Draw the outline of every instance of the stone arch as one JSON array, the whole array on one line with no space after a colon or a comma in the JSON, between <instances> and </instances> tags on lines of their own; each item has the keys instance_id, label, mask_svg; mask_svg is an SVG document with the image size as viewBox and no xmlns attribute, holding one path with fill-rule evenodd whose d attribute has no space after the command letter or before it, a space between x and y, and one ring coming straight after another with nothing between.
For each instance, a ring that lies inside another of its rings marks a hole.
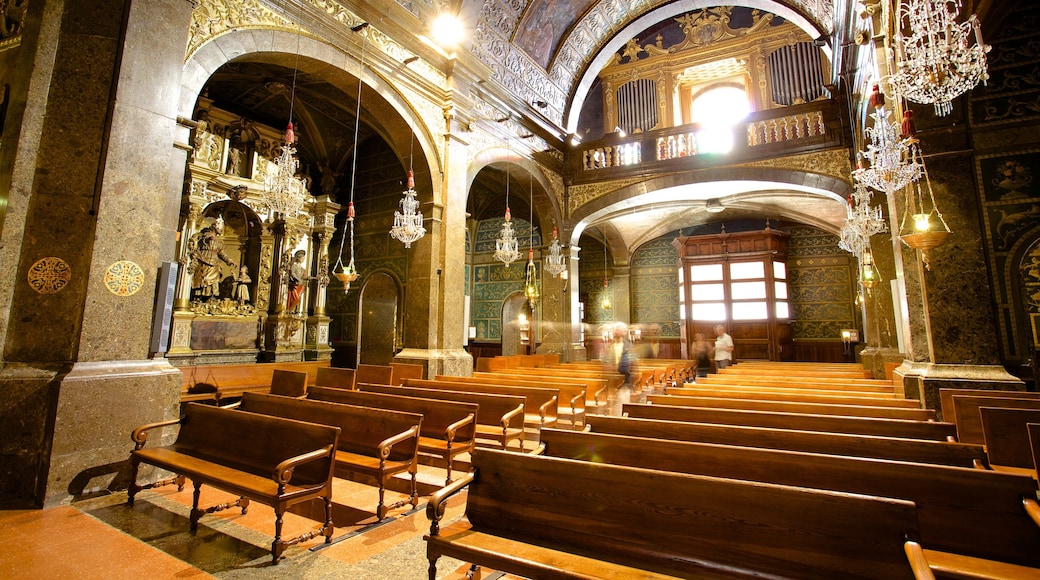
<instances>
[{"instance_id":1,"label":"stone arch","mask_svg":"<svg viewBox=\"0 0 1040 580\"><path fill-rule=\"evenodd\" d=\"M441 146L434 134L442 119L425 119L388 79L378 74L366 64L363 70L357 55L346 53L334 46L305 35L274 29L246 29L230 31L214 38L196 50L184 63L177 115L189 119L193 117L195 105L206 83L221 66L239 60L250 60L293 68L299 65L299 70L320 71L334 79L340 78L344 80L361 79L363 87L362 102L362 117L380 119L381 136L402 159L408 154L411 135L416 137L416 150L424 160L427 170L417 172L417 190L421 192L431 191L432 199L439 199L441 182L433 177L443 173Z\"/></svg>"},{"instance_id":2,"label":"stone arch","mask_svg":"<svg viewBox=\"0 0 1040 580\"><path fill-rule=\"evenodd\" d=\"M533 185L529 182L533 179L534 193L534 203L536 218L540 224L544 223L546 227L541 228L543 241L551 238L551 225L555 224L560 227L562 237L564 228L563 212L551 183L546 177L541 167L536 161L503 147L498 147L485 150L472 158L467 169L467 192L471 191L477 175L482 169L491 166L503 166L507 164L522 170L522 172L511 172L511 176L525 185ZM518 194L527 197L527 188ZM526 219L528 216L515 216Z\"/></svg>"}]
</instances>

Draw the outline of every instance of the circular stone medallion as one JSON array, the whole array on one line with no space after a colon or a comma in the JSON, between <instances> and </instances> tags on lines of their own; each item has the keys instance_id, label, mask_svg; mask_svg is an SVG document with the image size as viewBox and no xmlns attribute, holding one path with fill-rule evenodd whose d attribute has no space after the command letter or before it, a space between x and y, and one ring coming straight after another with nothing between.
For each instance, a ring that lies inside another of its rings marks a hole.
<instances>
[{"instance_id":1,"label":"circular stone medallion","mask_svg":"<svg viewBox=\"0 0 1040 580\"><path fill-rule=\"evenodd\" d=\"M53 294L62 290L71 278L71 268L67 262L57 257L46 257L37 261L29 268L27 277L30 287L35 291L41 294Z\"/></svg>"},{"instance_id":2,"label":"circular stone medallion","mask_svg":"<svg viewBox=\"0 0 1040 580\"><path fill-rule=\"evenodd\" d=\"M144 280L144 272L136 263L124 260L113 263L107 270L104 277L104 282L108 290L112 293L118 296L130 296L135 294L143 286Z\"/></svg>"}]
</instances>

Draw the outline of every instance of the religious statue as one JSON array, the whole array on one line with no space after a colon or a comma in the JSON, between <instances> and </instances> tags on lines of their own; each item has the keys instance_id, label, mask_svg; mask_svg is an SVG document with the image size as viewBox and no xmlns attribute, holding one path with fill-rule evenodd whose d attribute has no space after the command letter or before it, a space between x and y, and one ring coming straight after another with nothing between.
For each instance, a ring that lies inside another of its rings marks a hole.
<instances>
[{"instance_id":1,"label":"religious statue","mask_svg":"<svg viewBox=\"0 0 1040 580\"><path fill-rule=\"evenodd\" d=\"M195 248L191 253L192 288L196 298L212 299L220 297L220 283L222 278L220 261L234 267L235 263L224 251L224 243L222 238L224 223L223 216L219 216L213 224L201 230L196 236Z\"/></svg>"},{"instance_id":2,"label":"religious statue","mask_svg":"<svg viewBox=\"0 0 1040 580\"><path fill-rule=\"evenodd\" d=\"M249 271L248 267L243 265L240 269L239 275L236 279L236 284L235 297L239 305L241 306L249 302L250 298L250 295L248 286L252 281L249 275Z\"/></svg>"},{"instance_id":3,"label":"religious statue","mask_svg":"<svg viewBox=\"0 0 1040 580\"><path fill-rule=\"evenodd\" d=\"M305 282L314 278L308 274L307 267L304 262L306 255L305 250L299 250L295 252L292 263L289 270L288 287L288 295L286 309L290 312L294 312L301 303L301 299L306 287Z\"/></svg>"}]
</instances>

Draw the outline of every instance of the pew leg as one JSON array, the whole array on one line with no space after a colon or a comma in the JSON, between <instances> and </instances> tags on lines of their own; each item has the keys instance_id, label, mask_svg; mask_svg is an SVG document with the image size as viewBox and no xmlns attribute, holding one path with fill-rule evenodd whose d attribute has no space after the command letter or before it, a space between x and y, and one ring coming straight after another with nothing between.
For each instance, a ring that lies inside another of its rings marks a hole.
<instances>
[{"instance_id":1,"label":"pew leg","mask_svg":"<svg viewBox=\"0 0 1040 580\"><path fill-rule=\"evenodd\" d=\"M436 580L436 564L437 558L435 557L429 559L430 564L428 570L428 580Z\"/></svg>"},{"instance_id":2,"label":"pew leg","mask_svg":"<svg viewBox=\"0 0 1040 580\"><path fill-rule=\"evenodd\" d=\"M203 513L204 512L198 508L199 504L201 489L201 481L193 481L194 490L193 493L193 502L190 514L190 531L193 533L197 531L199 520Z\"/></svg>"},{"instance_id":3,"label":"pew leg","mask_svg":"<svg viewBox=\"0 0 1040 580\"><path fill-rule=\"evenodd\" d=\"M140 461L133 457L130 460L131 465L130 482L128 490L128 506L133 507L136 494L143 488L137 484L137 479Z\"/></svg>"},{"instance_id":4,"label":"pew leg","mask_svg":"<svg viewBox=\"0 0 1040 580\"><path fill-rule=\"evenodd\" d=\"M239 497L237 502L241 509L241 514L244 515L247 513L250 502L250 499L245 497Z\"/></svg>"},{"instance_id":5,"label":"pew leg","mask_svg":"<svg viewBox=\"0 0 1040 580\"><path fill-rule=\"evenodd\" d=\"M334 530L334 524L332 518L332 503L331 496L324 497L325 515L325 524L323 530L325 537L325 543L327 544L331 543Z\"/></svg>"},{"instance_id":6,"label":"pew leg","mask_svg":"<svg viewBox=\"0 0 1040 580\"><path fill-rule=\"evenodd\" d=\"M480 577L480 567L475 564L471 564L470 570L467 572L466 577L469 580L478 580Z\"/></svg>"},{"instance_id":7,"label":"pew leg","mask_svg":"<svg viewBox=\"0 0 1040 580\"><path fill-rule=\"evenodd\" d=\"M384 505L384 495L385 491L384 486L382 482L380 482L378 493L379 497L378 500L376 516L377 514L377 520L381 520L384 519L389 509Z\"/></svg>"},{"instance_id":8,"label":"pew leg","mask_svg":"<svg viewBox=\"0 0 1040 580\"><path fill-rule=\"evenodd\" d=\"M449 455L446 462L446 481L445 485L450 484L452 480L452 476L453 458Z\"/></svg>"},{"instance_id":9,"label":"pew leg","mask_svg":"<svg viewBox=\"0 0 1040 580\"><path fill-rule=\"evenodd\" d=\"M272 546L272 564L276 566L285 548L281 538L282 532L284 509L280 508L276 509L275 532L275 537Z\"/></svg>"},{"instance_id":10,"label":"pew leg","mask_svg":"<svg viewBox=\"0 0 1040 580\"><path fill-rule=\"evenodd\" d=\"M417 472L413 471L411 474L411 490L410 505L414 508L418 505L419 495L417 489Z\"/></svg>"}]
</instances>

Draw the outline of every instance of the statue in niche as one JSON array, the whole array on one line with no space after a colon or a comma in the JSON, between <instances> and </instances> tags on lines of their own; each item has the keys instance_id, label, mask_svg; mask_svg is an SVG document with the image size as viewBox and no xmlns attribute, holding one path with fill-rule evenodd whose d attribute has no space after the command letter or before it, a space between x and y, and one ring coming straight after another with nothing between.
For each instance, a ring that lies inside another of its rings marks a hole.
<instances>
[{"instance_id":1,"label":"statue in niche","mask_svg":"<svg viewBox=\"0 0 1040 580\"><path fill-rule=\"evenodd\" d=\"M286 309L290 312L295 312L302 302L302 296L306 286L305 282L314 278L308 274L307 265L304 263L306 256L306 250L299 250L295 252L292 263L289 270L288 287L288 295Z\"/></svg>"},{"instance_id":2,"label":"statue in niche","mask_svg":"<svg viewBox=\"0 0 1040 580\"><path fill-rule=\"evenodd\" d=\"M242 177L248 177L249 172L248 161L252 156L260 137L259 133L250 119L240 118L229 125L228 130L229 147L227 167L225 171L227 174Z\"/></svg>"},{"instance_id":3,"label":"statue in niche","mask_svg":"<svg viewBox=\"0 0 1040 580\"><path fill-rule=\"evenodd\" d=\"M249 275L249 271L248 266L243 265L240 269L238 277L236 279L236 284L235 297L240 307L246 304L250 301L250 294L248 286L252 281Z\"/></svg>"},{"instance_id":4,"label":"statue in niche","mask_svg":"<svg viewBox=\"0 0 1040 580\"><path fill-rule=\"evenodd\" d=\"M195 298L209 300L220 297L220 283L222 279L221 261L235 268L235 263L224 251L224 243L222 237L224 229L224 221L222 216L218 216L213 224L204 228L196 235L194 249L191 253L192 288Z\"/></svg>"}]
</instances>

